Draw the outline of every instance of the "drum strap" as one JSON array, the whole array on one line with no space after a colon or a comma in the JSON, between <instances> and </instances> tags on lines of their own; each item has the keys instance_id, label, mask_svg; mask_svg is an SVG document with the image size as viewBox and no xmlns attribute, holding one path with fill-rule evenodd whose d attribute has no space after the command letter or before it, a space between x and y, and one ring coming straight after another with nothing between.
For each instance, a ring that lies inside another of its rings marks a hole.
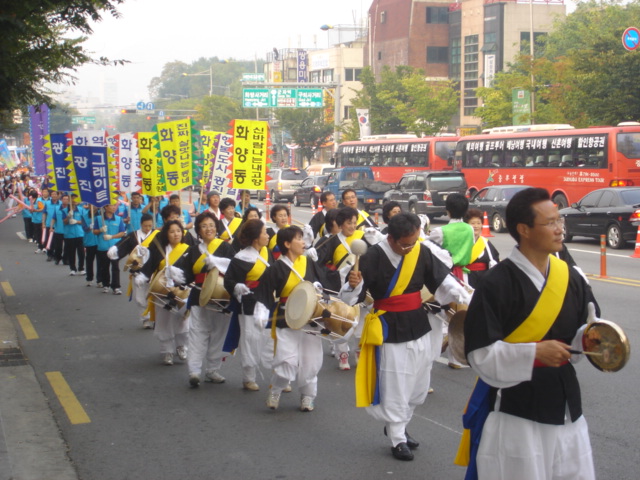
<instances>
[{"instance_id":1,"label":"drum strap","mask_svg":"<svg viewBox=\"0 0 640 480\"><path fill-rule=\"evenodd\" d=\"M566 262L550 254L547 279L539 298L534 308L527 318L503 340L509 343L522 343L537 342L543 339L552 326L561 310L567 292L569 280L569 268ZM490 399L490 390L486 383L478 379L464 412L463 417L463 434L454 463L463 466L469 466L468 471L475 472L476 467L475 456L477 452L484 424L491 410ZM465 478L477 478L477 471L474 476Z\"/></svg>"},{"instance_id":2,"label":"drum strap","mask_svg":"<svg viewBox=\"0 0 640 480\"><path fill-rule=\"evenodd\" d=\"M355 231L354 234L349 237L344 237L341 233L337 235L340 241L340 245L338 245L334 251L332 263L338 268L339 268L346 257L352 253L350 248L351 244L354 239L362 239L364 235L364 231Z\"/></svg>"},{"instance_id":3,"label":"drum strap","mask_svg":"<svg viewBox=\"0 0 640 480\"><path fill-rule=\"evenodd\" d=\"M169 265L173 265L188 249L189 245L183 243L179 243L175 248L173 248L169 255ZM167 263L164 258L160 263L158 270L164 269Z\"/></svg>"},{"instance_id":4,"label":"drum strap","mask_svg":"<svg viewBox=\"0 0 640 480\"><path fill-rule=\"evenodd\" d=\"M284 287L280 293L279 297L288 297L295 286L304 281L304 275L306 274L307 266L307 256L301 255L292 263L288 257L282 256L280 260L284 262L289 268L291 272Z\"/></svg>"},{"instance_id":5,"label":"drum strap","mask_svg":"<svg viewBox=\"0 0 640 480\"><path fill-rule=\"evenodd\" d=\"M251 281L255 281L259 280L266 269L269 265L268 260L268 251L267 247L262 247L257 257L257 261L255 261L254 265L248 273L247 272L246 280Z\"/></svg>"},{"instance_id":6,"label":"drum strap","mask_svg":"<svg viewBox=\"0 0 640 480\"><path fill-rule=\"evenodd\" d=\"M202 254L196 261L193 266L192 270L194 274L200 274L205 267L205 259L207 256L206 254ZM224 240L217 238L219 239L213 239L207 246L207 250L208 254L214 254L217 250L224 242Z\"/></svg>"},{"instance_id":7,"label":"drum strap","mask_svg":"<svg viewBox=\"0 0 640 480\"><path fill-rule=\"evenodd\" d=\"M148 248L152 241L156 236L159 232L159 230L158 229L151 231L151 232L141 243L141 245Z\"/></svg>"},{"instance_id":8,"label":"drum strap","mask_svg":"<svg viewBox=\"0 0 640 480\"><path fill-rule=\"evenodd\" d=\"M225 218L222 221L225 230L220 236L220 238L226 241L230 241L238 227L241 222L241 218L234 218L227 226Z\"/></svg>"}]
</instances>

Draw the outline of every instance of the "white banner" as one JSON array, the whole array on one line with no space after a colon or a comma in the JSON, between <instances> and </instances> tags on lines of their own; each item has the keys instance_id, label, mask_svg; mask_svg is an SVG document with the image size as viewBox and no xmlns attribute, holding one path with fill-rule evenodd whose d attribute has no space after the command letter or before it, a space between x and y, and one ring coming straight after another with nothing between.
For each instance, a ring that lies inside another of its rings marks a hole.
<instances>
[{"instance_id":1,"label":"white banner","mask_svg":"<svg viewBox=\"0 0 640 480\"><path fill-rule=\"evenodd\" d=\"M219 139L218 146L215 156L215 160L212 171L211 178L211 190L215 190L219 192L222 198L227 197L237 199L237 190L230 188L232 184L232 167L230 159L233 147L232 142L233 136L222 132Z\"/></svg>"},{"instance_id":2,"label":"white banner","mask_svg":"<svg viewBox=\"0 0 640 480\"><path fill-rule=\"evenodd\" d=\"M371 127L369 119L369 109L356 109L356 112L360 129L360 137L371 136Z\"/></svg>"},{"instance_id":3,"label":"white banner","mask_svg":"<svg viewBox=\"0 0 640 480\"><path fill-rule=\"evenodd\" d=\"M124 191L129 194L133 192L141 192L141 177L140 162L138 150L137 137L136 133L129 132L117 135L118 139L118 182L121 191Z\"/></svg>"}]
</instances>

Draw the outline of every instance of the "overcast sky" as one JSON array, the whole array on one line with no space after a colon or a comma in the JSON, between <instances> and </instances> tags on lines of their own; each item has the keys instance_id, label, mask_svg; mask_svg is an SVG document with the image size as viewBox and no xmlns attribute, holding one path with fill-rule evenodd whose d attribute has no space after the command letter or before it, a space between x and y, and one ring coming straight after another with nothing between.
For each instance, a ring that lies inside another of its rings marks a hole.
<instances>
[{"instance_id":1,"label":"overcast sky","mask_svg":"<svg viewBox=\"0 0 640 480\"><path fill-rule=\"evenodd\" d=\"M118 104L123 105L135 104L138 100L148 100L147 86L152 77L159 76L165 63L177 60L189 63L201 57L214 57L253 60L255 55L259 58L265 58L266 53L274 48L327 48L327 32L320 30L322 24L341 25L352 25L365 16L372 0L233 0L229 1L211 0L127 0L118 8L122 16L118 20L108 16L94 27L94 32L84 45L95 57L104 56L114 59L127 59L132 63L123 67L108 67L86 66L78 70L79 82L73 87L64 88L85 97L100 97L100 83L104 77L114 79L118 85Z\"/></svg>"}]
</instances>

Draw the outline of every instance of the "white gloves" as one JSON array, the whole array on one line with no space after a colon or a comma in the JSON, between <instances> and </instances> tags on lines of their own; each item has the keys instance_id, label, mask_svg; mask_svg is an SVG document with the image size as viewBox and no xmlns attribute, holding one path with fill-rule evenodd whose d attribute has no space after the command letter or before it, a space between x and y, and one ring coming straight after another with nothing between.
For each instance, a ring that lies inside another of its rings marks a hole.
<instances>
[{"instance_id":1,"label":"white gloves","mask_svg":"<svg viewBox=\"0 0 640 480\"><path fill-rule=\"evenodd\" d=\"M247 285L243 283L237 283L234 287L233 293L235 298L240 302L241 302L241 297L252 293L248 286Z\"/></svg>"},{"instance_id":2,"label":"white gloves","mask_svg":"<svg viewBox=\"0 0 640 480\"><path fill-rule=\"evenodd\" d=\"M150 280L147 276L142 273L138 273L134 278L134 282L137 288L138 287L142 287Z\"/></svg>"},{"instance_id":3,"label":"white gloves","mask_svg":"<svg viewBox=\"0 0 640 480\"><path fill-rule=\"evenodd\" d=\"M309 258L314 262L318 260L317 250L314 248L312 247L305 250L304 255Z\"/></svg>"},{"instance_id":4,"label":"white gloves","mask_svg":"<svg viewBox=\"0 0 640 480\"><path fill-rule=\"evenodd\" d=\"M205 263L209 270L216 268L218 269L220 273L225 274L230 263L230 259L221 257L217 257L213 255L208 255L205 259Z\"/></svg>"},{"instance_id":5,"label":"white gloves","mask_svg":"<svg viewBox=\"0 0 640 480\"><path fill-rule=\"evenodd\" d=\"M136 246L137 251L137 255L141 258L141 263L144 264L148 260L149 256L149 250L148 248L141 245Z\"/></svg>"},{"instance_id":6,"label":"white gloves","mask_svg":"<svg viewBox=\"0 0 640 480\"><path fill-rule=\"evenodd\" d=\"M420 220L421 224L421 230L426 234L428 230L430 225L430 221L428 216L423 214L419 214L418 216Z\"/></svg>"},{"instance_id":7,"label":"white gloves","mask_svg":"<svg viewBox=\"0 0 640 480\"><path fill-rule=\"evenodd\" d=\"M109 230L108 229L107 225L103 225L100 229L101 232L105 233Z\"/></svg>"},{"instance_id":8,"label":"white gloves","mask_svg":"<svg viewBox=\"0 0 640 480\"><path fill-rule=\"evenodd\" d=\"M198 248L201 254L208 254L208 246L205 244L201 242L200 244L199 242Z\"/></svg>"},{"instance_id":9,"label":"white gloves","mask_svg":"<svg viewBox=\"0 0 640 480\"><path fill-rule=\"evenodd\" d=\"M365 230L364 237L367 242L371 245L375 245L379 243L387 237L374 227L366 227Z\"/></svg>"},{"instance_id":10,"label":"white gloves","mask_svg":"<svg viewBox=\"0 0 640 480\"><path fill-rule=\"evenodd\" d=\"M184 272L180 268L173 266L169 266L167 269L167 278L170 278L175 284L179 285L184 284L186 280Z\"/></svg>"},{"instance_id":11,"label":"white gloves","mask_svg":"<svg viewBox=\"0 0 640 480\"><path fill-rule=\"evenodd\" d=\"M313 286L314 286L317 293L321 295L322 295L324 291L323 287L321 283L316 281L317 282L313 282Z\"/></svg>"},{"instance_id":12,"label":"white gloves","mask_svg":"<svg viewBox=\"0 0 640 480\"><path fill-rule=\"evenodd\" d=\"M268 322L270 314L268 310L265 305L260 302L257 302L254 308L254 321L257 327L263 329L265 328Z\"/></svg>"},{"instance_id":13,"label":"white gloves","mask_svg":"<svg viewBox=\"0 0 640 480\"><path fill-rule=\"evenodd\" d=\"M589 324L601 320L600 318L596 317L596 311L595 306L593 302L589 302L588 305L588 313L587 324Z\"/></svg>"},{"instance_id":14,"label":"white gloves","mask_svg":"<svg viewBox=\"0 0 640 480\"><path fill-rule=\"evenodd\" d=\"M107 234L103 234L103 238L108 241L112 239L114 237L111 235Z\"/></svg>"},{"instance_id":15,"label":"white gloves","mask_svg":"<svg viewBox=\"0 0 640 480\"><path fill-rule=\"evenodd\" d=\"M76 219L72 218L70 218L68 222L70 225L74 225L78 223L79 223Z\"/></svg>"},{"instance_id":16,"label":"white gloves","mask_svg":"<svg viewBox=\"0 0 640 480\"><path fill-rule=\"evenodd\" d=\"M107 252L107 255L110 260L118 260L119 258L118 254L118 250L116 246L114 245L109 248Z\"/></svg>"},{"instance_id":17,"label":"white gloves","mask_svg":"<svg viewBox=\"0 0 640 480\"><path fill-rule=\"evenodd\" d=\"M313 244L314 238L313 230L309 224L305 224L303 228L303 238L305 245L306 248L310 248Z\"/></svg>"}]
</instances>

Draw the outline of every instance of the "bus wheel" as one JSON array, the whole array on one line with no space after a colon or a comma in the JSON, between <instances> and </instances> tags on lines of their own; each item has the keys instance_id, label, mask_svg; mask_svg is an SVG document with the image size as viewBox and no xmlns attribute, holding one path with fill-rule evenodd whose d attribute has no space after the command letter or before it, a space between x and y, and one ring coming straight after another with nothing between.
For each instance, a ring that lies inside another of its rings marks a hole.
<instances>
[{"instance_id":1,"label":"bus wheel","mask_svg":"<svg viewBox=\"0 0 640 480\"><path fill-rule=\"evenodd\" d=\"M568 206L568 202L566 198L563 194L557 194L552 198L553 204L554 202L557 206L558 210L569 207Z\"/></svg>"},{"instance_id":2,"label":"bus wheel","mask_svg":"<svg viewBox=\"0 0 640 480\"><path fill-rule=\"evenodd\" d=\"M607 229L607 233L606 237L608 246L614 249L622 249L626 242L622 239L622 233L619 226L616 224L611 224Z\"/></svg>"},{"instance_id":3,"label":"bus wheel","mask_svg":"<svg viewBox=\"0 0 640 480\"><path fill-rule=\"evenodd\" d=\"M492 224L493 230L497 233L502 233L505 229L505 225L503 220L500 214L496 213L495 213L492 218Z\"/></svg>"}]
</instances>

